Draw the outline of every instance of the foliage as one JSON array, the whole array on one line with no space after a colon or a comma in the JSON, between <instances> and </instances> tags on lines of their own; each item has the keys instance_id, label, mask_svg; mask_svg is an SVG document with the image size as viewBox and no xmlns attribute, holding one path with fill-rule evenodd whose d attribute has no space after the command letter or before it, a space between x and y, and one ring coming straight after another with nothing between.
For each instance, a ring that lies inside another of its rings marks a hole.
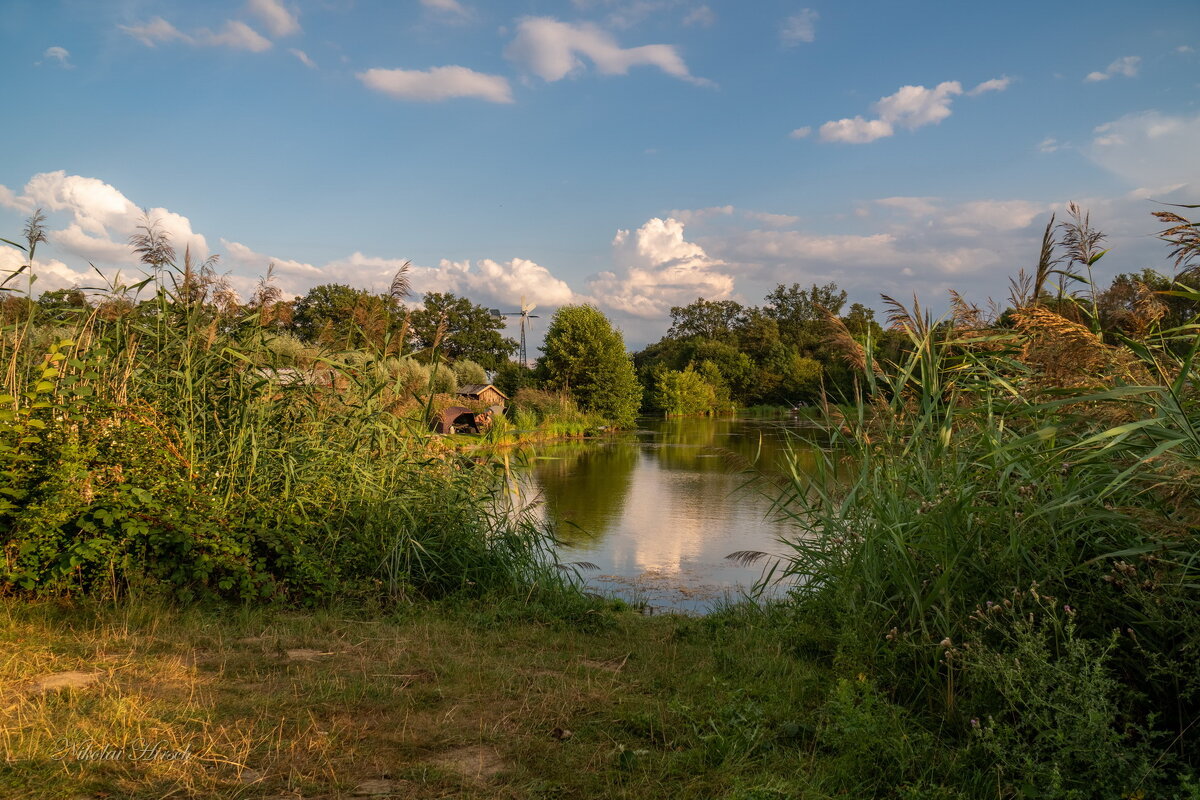
<instances>
[{"instance_id":1,"label":"foliage","mask_svg":"<svg viewBox=\"0 0 1200 800\"><path fill-rule=\"evenodd\" d=\"M453 364L452 368L459 386L476 384L474 385L488 384L487 372L481 365L468 359L460 359Z\"/></svg>"},{"instance_id":2,"label":"foliage","mask_svg":"<svg viewBox=\"0 0 1200 800\"><path fill-rule=\"evenodd\" d=\"M1200 713L1200 681L1190 664L1200 650L1200 627L1195 616L1200 520L1194 477L1200 470L1200 411L1197 320L1167 328L1147 302L1135 307L1137 339L1114 333L1115 345L1099 335L1106 304L1085 270L1101 256L1085 214L1076 214L1072 246L1077 251L1061 297L1029 291L1000 327L957 298L953 319L935 324L927 313L892 302L891 322L902 335L898 348L884 349L871 333L856 341L843 320L830 316L828 338L858 370L859 403L847 413L830 408L825 419L833 444L814 474L796 464L779 510L803 533L787 539L791 552L780 570L795 581L792 596L803 614L827 627L828 644L846 673L862 672L912 718L911 729L937 732L940 742L975 765L961 777L971 794L996 793L996 776L1008 784L1001 796L1118 797L1167 792L1180 771L1198 768L1194 720ZM1194 289L1175 283L1169 297L1200 301Z\"/></svg>"},{"instance_id":3,"label":"foliage","mask_svg":"<svg viewBox=\"0 0 1200 800\"><path fill-rule=\"evenodd\" d=\"M495 317L489 310L466 299L449 293L430 292L424 295L422 308L412 313L411 320L412 335L420 357L428 361L436 348L449 361L467 359L475 362L490 370L498 369L517 350L518 343L501 335L506 323L503 317Z\"/></svg>"},{"instance_id":4,"label":"foliage","mask_svg":"<svg viewBox=\"0 0 1200 800\"><path fill-rule=\"evenodd\" d=\"M180 268L166 233L149 221L134 242L152 276L137 287L114 286L92 309L74 316L66 335L54 341L36 322L37 308L0 330L0 357L9 367L0 391L0 593L123 597L137 593L161 593L184 601L228 599L309 603L333 596L392 598L514 591L536 582L550 590L567 580L553 565L547 533L508 507L490 463L445 452L428 435L417 398L454 390L456 376L435 351L430 365L386 354L396 337L365 341L372 328L358 324L335 330L370 347L338 354L305 344L263 323L264 302L248 310L223 299L223 285L213 271L184 258ZM298 304L300 319L315 325L319 310L364 295L329 287ZM119 301L125 312L106 316L103 308ZM151 296L135 302L139 290Z\"/></svg>"},{"instance_id":5,"label":"foliage","mask_svg":"<svg viewBox=\"0 0 1200 800\"><path fill-rule=\"evenodd\" d=\"M660 372L657 376L654 394L652 400L654 407L661 409L668 415L691 415L711 413L717 409L717 394L714 385L690 365L682 371L668 370ZM705 362L711 375L715 368L711 362ZM720 377L717 371L716 378Z\"/></svg>"},{"instance_id":6,"label":"foliage","mask_svg":"<svg viewBox=\"0 0 1200 800\"><path fill-rule=\"evenodd\" d=\"M569 392L584 411L596 414L618 426L628 426L633 423L641 403L642 390L637 381L632 362L626 352L622 335L599 310L589 305L559 307L547 329L538 368L544 376L544 385L553 390Z\"/></svg>"}]
</instances>

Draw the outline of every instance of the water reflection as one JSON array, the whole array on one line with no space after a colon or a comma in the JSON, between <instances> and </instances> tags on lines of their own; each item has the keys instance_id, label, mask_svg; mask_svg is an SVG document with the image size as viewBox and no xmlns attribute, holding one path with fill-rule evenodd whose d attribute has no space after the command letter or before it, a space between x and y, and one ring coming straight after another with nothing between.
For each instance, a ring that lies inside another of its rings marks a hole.
<instances>
[{"instance_id":1,"label":"water reflection","mask_svg":"<svg viewBox=\"0 0 1200 800\"><path fill-rule=\"evenodd\" d=\"M795 531L771 518L771 492L762 479L752 484L752 466L764 473L777 475L782 465L784 441L791 438L802 454L814 455L796 434L805 432L799 424L757 420L700 418L647 421L644 429L609 439L546 445L526 451L522 483L541 500L541 511L556 528L564 542L561 558L598 563L601 572L588 575L590 585L630 599L643 599L655 606L700 610L724 594L733 594L752 585L760 575L760 568L738 566L724 557L737 549L782 552L778 537Z\"/></svg>"}]
</instances>

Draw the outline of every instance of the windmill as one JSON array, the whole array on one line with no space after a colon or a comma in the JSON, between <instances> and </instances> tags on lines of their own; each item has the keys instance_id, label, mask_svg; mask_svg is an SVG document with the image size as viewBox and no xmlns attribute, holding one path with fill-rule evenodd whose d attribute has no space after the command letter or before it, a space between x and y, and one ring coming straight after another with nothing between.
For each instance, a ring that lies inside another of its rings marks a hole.
<instances>
[{"instance_id":1,"label":"windmill","mask_svg":"<svg viewBox=\"0 0 1200 800\"><path fill-rule=\"evenodd\" d=\"M519 356L521 367L528 367L526 336L527 327L531 325L530 320L539 318L538 316L530 313L536 308L536 304L526 303L524 295L521 295L521 311L502 312L497 309L491 309L493 315L499 317L520 317L520 335Z\"/></svg>"}]
</instances>

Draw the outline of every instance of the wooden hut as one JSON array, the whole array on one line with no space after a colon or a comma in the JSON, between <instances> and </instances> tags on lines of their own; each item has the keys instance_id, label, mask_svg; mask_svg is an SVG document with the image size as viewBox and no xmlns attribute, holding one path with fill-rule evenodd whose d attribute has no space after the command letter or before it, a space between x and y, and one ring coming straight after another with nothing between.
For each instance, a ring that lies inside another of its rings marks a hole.
<instances>
[{"instance_id":1,"label":"wooden hut","mask_svg":"<svg viewBox=\"0 0 1200 800\"><path fill-rule=\"evenodd\" d=\"M435 421L434 428L437 433L448 434L463 432L479 433L479 424L476 413L470 409L459 406L453 406L443 410Z\"/></svg>"},{"instance_id":2,"label":"wooden hut","mask_svg":"<svg viewBox=\"0 0 1200 800\"><path fill-rule=\"evenodd\" d=\"M504 407L509 398L492 384L469 384L459 387L457 394L470 399L480 401L490 407L495 406Z\"/></svg>"}]
</instances>

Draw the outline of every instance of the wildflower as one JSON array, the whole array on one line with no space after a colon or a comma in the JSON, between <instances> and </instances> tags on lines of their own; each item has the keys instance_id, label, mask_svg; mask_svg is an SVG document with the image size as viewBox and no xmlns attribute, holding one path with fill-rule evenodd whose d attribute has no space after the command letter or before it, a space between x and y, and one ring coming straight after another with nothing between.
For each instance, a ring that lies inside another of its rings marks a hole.
<instances>
[{"instance_id":1,"label":"wildflower","mask_svg":"<svg viewBox=\"0 0 1200 800\"><path fill-rule=\"evenodd\" d=\"M944 648L948 648L954 646L950 637L945 637L940 643L940 647Z\"/></svg>"},{"instance_id":2,"label":"wildflower","mask_svg":"<svg viewBox=\"0 0 1200 800\"><path fill-rule=\"evenodd\" d=\"M1064 612L1073 617L1076 611L1070 605L1064 604L1063 608Z\"/></svg>"}]
</instances>

